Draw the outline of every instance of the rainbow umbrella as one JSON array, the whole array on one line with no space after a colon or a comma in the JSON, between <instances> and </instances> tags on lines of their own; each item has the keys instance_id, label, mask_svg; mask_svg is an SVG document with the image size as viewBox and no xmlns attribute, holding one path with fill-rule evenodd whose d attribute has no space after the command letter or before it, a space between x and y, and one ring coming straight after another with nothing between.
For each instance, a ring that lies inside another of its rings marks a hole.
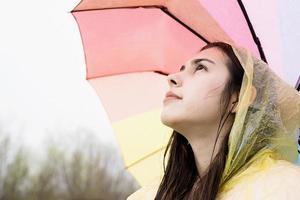
<instances>
[{"instance_id":1,"label":"rainbow umbrella","mask_svg":"<svg viewBox=\"0 0 300 200\"><path fill-rule=\"evenodd\" d=\"M172 130L160 123L160 115L163 99L168 87L165 75L178 71L180 66L204 45L214 41L222 41L239 44L248 48L256 55L265 60L265 56L241 1L230 0L223 4L216 0L186 0L182 1L176 0L109 0L83 0L71 11L77 22L81 35L85 54L86 66L86 78L97 93L112 123L127 169L132 173L139 183L143 185L161 176L163 171L162 166L163 152Z\"/></svg>"}]
</instances>

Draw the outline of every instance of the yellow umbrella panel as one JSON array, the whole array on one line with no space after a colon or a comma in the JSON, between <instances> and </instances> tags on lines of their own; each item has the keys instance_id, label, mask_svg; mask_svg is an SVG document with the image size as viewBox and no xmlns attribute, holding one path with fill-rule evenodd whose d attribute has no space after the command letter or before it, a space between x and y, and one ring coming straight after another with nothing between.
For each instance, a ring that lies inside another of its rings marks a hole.
<instances>
[{"instance_id":1,"label":"yellow umbrella panel","mask_svg":"<svg viewBox=\"0 0 300 200\"><path fill-rule=\"evenodd\" d=\"M125 166L133 175L141 185L148 183L162 175L163 169L163 156L164 150L172 130L164 125L160 120L160 115L164 97L168 89L166 76L153 72L140 72L136 73L129 73L91 79L89 81L96 91L99 96L102 103L105 108L110 119L125 162Z\"/></svg>"}]
</instances>

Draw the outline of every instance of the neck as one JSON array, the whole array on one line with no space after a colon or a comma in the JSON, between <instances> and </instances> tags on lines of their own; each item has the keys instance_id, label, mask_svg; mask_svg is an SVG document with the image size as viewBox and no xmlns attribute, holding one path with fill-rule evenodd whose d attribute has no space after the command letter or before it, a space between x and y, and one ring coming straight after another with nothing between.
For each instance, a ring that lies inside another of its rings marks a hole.
<instances>
[{"instance_id":1,"label":"neck","mask_svg":"<svg viewBox=\"0 0 300 200\"><path fill-rule=\"evenodd\" d=\"M214 158L218 152L221 144L225 136L228 132L230 129L233 122L229 118L224 125L219 135L217 142L215 146L214 153L213 151L214 145L217 135L218 123L217 126L195 127L194 126L192 130L187 130L183 132L185 137L186 137L190 144L192 148L194 154L196 166L197 166L198 173L201 177L204 174L205 170L209 168L210 163Z\"/></svg>"}]
</instances>

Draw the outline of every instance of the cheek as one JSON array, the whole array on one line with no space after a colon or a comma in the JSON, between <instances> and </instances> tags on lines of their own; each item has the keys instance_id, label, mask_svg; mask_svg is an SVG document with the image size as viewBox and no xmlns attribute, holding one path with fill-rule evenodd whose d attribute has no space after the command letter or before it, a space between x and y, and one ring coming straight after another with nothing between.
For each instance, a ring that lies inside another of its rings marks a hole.
<instances>
[{"instance_id":1,"label":"cheek","mask_svg":"<svg viewBox=\"0 0 300 200\"><path fill-rule=\"evenodd\" d=\"M225 81L222 82L220 81L216 82L215 82L208 87L208 90L204 98L204 100L211 98L218 97L220 97L221 94L224 89L225 85Z\"/></svg>"},{"instance_id":2,"label":"cheek","mask_svg":"<svg viewBox=\"0 0 300 200\"><path fill-rule=\"evenodd\" d=\"M219 111L220 97L222 92L224 88L224 82L222 81L210 81L206 82L202 81L201 83L197 83L188 89L187 88L186 98L184 102L187 113L190 113L199 117L204 115L203 114L204 112L207 117L211 118L215 116L216 116Z\"/></svg>"},{"instance_id":3,"label":"cheek","mask_svg":"<svg viewBox=\"0 0 300 200\"><path fill-rule=\"evenodd\" d=\"M207 101L209 101L217 98L218 100L223 90L225 85L225 81L221 80L210 80L212 79L205 81L190 82L184 90L184 96L185 98L185 94L187 99L192 102L204 103Z\"/></svg>"}]
</instances>

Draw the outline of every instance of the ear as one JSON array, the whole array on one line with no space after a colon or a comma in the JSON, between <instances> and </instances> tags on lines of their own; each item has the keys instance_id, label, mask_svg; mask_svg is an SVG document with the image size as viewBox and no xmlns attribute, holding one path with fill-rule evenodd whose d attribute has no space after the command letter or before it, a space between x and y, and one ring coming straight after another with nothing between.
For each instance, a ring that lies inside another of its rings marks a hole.
<instances>
[{"instance_id":1,"label":"ear","mask_svg":"<svg viewBox=\"0 0 300 200\"><path fill-rule=\"evenodd\" d=\"M232 98L231 103L230 103L232 107L231 109L232 109L231 113L235 113L237 110L238 101L237 100L239 96L239 93L235 93Z\"/></svg>"},{"instance_id":2,"label":"ear","mask_svg":"<svg viewBox=\"0 0 300 200\"><path fill-rule=\"evenodd\" d=\"M250 106L255 100L257 95L257 91L255 87L253 85L251 88L251 95L249 103ZM233 107L232 113L236 113L237 109L238 102L232 101L232 104L234 104ZM233 98L236 99L238 98Z\"/></svg>"},{"instance_id":3,"label":"ear","mask_svg":"<svg viewBox=\"0 0 300 200\"><path fill-rule=\"evenodd\" d=\"M252 85L251 92L251 96L249 104L250 106L255 100L257 95L257 91L255 87L253 86Z\"/></svg>"}]
</instances>

